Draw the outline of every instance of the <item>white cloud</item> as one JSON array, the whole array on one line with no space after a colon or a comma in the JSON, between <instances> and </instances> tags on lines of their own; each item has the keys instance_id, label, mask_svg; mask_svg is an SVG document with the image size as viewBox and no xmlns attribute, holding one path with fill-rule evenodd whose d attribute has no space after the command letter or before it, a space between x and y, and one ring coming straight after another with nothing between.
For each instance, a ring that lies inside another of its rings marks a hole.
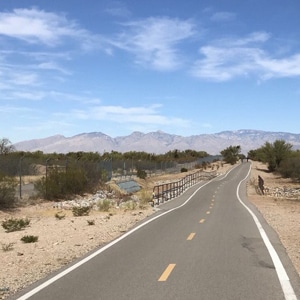
<instances>
[{"instance_id":1,"label":"white cloud","mask_svg":"<svg viewBox=\"0 0 300 300\"><path fill-rule=\"evenodd\" d=\"M119 35L117 39L111 43L115 46L134 54L136 58L136 63L158 70L173 70L179 67L181 63L181 59L179 51L179 44L185 40L190 38L195 34L194 29L194 25L190 20L184 21L178 19L162 18L149 18L144 20L125 23L126 30L123 34Z\"/></svg>"},{"instance_id":2,"label":"white cloud","mask_svg":"<svg viewBox=\"0 0 300 300\"><path fill-rule=\"evenodd\" d=\"M81 44L82 48L86 50L88 49L95 48L100 41L99 37L93 35L86 30L81 28L75 21L66 19L66 16L33 8L27 9L15 9L11 12L0 12L0 35L6 36L24 41L28 43L39 44L43 44L49 47L53 47L65 43L66 37L75 40Z\"/></svg>"},{"instance_id":3,"label":"white cloud","mask_svg":"<svg viewBox=\"0 0 300 300\"><path fill-rule=\"evenodd\" d=\"M215 41L214 44L201 47L199 51L203 58L196 61L191 69L191 74L196 77L216 81L227 81L237 77L257 76L263 80L278 77L289 77L300 76L300 54L291 55L290 57L280 58L273 57L258 44L268 41L270 37L269 34L262 32L256 32L244 38L240 38L235 40L232 39Z\"/></svg>"},{"instance_id":4,"label":"white cloud","mask_svg":"<svg viewBox=\"0 0 300 300\"><path fill-rule=\"evenodd\" d=\"M131 13L126 6L125 3L123 3L119 1L110 1L107 8L105 9L106 13L107 13L113 16L120 17L128 17L132 14Z\"/></svg>"},{"instance_id":5,"label":"white cloud","mask_svg":"<svg viewBox=\"0 0 300 300\"><path fill-rule=\"evenodd\" d=\"M231 21L235 19L236 18L236 14L234 13L228 12L222 11L224 12L217 12L212 15L211 18L212 21L217 22Z\"/></svg>"},{"instance_id":6,"label":"white cloud","mask_svg":"<svg viewBox=\"0 0 300 300\"><path fill-rule=\"evenodd\" d=\"M0 12L0 35L2 47L0 51L0 91L5 91L5 99L30 99L26 96L31 94L32 88L44 86L55 86L57 83L64 82L64 77L72 75L72 71L64 66L64 61L69 61L74 57L74 53L82 52L88 50L100 49L106 51L107 49L102 48L104 41L99 35L95 35L84 29L74 21L69 19L66 15L40 10L36 8L26 8L24 9L16 9L6 12Z\"/></svg>"},{"instance_id":7,"label":"white cloud","mask_svg":"<svg viewBox=\"0 0 300 300\"><path fill-rule=\"evenodd\" d=\"M49 70L58 71L64 74L65 75L71 75L72 73L64 68L60 66L59 65L58 63L51 61L47 61L49 62L43 62L37 65L37 68L43 70Z\"/></svg>"},{"instance_id":8,"label":"white cloud","mask_svg":"<svg viewBox=\"0 0 300 300\"><path fill-rule=\"evenodd\" d=\"M36 91L38 92L24 91L20 90L11 93L11 98L14 99L24 99L28 100L37 101L44 99L46 96L47 95L43 92Z\"/></svg>"},{"instance_id":9,"label":"white cloud","mask_svg":"<svg viewBox=\"0 0 300 300\"><path fill-rule=\"evenodd\" d=\"M12 117L9 115L17 115L19 116L24 113L30 114L38 112L37 111L37 110L32 108L17 106L6 105L2 105L1 107L0 105L0 112L5 116Z\"/></svg>"},{"instance_id":10,"label":"white cloud","mask_svg":"<svg viewBox=\"0 0 300 300\"><path fill-rule=\"evenodd\" d=\"M183 119L170 116L165 116L159 112L159 108L161 108L161 105L155 104L148 107L133 107L111 106L96 106L90 107L85 110L76 109L69 113L74 119L88 120L109 121L114 123L127 124L131 124L164 125L176 125L176 127L181 126L187 126L189 123L189 121Z\"/></svg>"},{"instance_id":11,"label":"white cloud","mask_svg":"<svg viewBox=\"0 0 300 300\"><path fill-rule=\"evenodd\" d=\"M300 52L299 54L293 55L289 57L281 59L275 59L269 58L263 59L259 62L261 66L265 71L263 75L263 79L267 79L275 77L291 77L300 76Z\"/></svg>"},{"instance_id":12,"label":"white cloud","mask_svg":"<svg viewBox=\"0 0 300 300\"><path fill-rule=\"evenodd\" d=\"M200 52L204 57L203 59L197 61L194 66L192 70L192 74L196 77L218 81L226 81L238 76L246 76L250 73L256 71L258 67L256 63L256 59L260 54L260 49L242 48L220 48L211 46L201 47Z\"/></svg>"},{"instance_id":13,"label":"white cloud","mask_svg":"<svg viewBox=\"0 0 300 300\"><path fill-rule=\"evenodd\" d=\"M17 85L27 86L30 85L37 85L38 83L38 78L37 74L33 73L31 73L24 71L26 72L15 72L11 74L10 73L10 77L8 81L12 84Z\"/></svg>"},{"instance_id":14,"label":"white cloud","mask_svg":"<svg viewBox=\"0 0 300 300\"><path fill-rule=\"evenodd\" d=\"M249 44L258 43L263 43L269 40L271 36L270 35L269 33L263 32L254 32L243 38L233 39L229 41L228 39L227 42L228 43L233 46L245 46Z\"/></svg>"}]
</instances>

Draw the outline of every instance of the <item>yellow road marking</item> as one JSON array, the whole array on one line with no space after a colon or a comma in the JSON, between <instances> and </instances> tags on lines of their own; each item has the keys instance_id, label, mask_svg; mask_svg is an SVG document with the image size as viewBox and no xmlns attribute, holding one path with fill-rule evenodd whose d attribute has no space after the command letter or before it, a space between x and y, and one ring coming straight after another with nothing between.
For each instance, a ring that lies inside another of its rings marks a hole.
<instances>
[{"instance_id":1,"label":"yellow road marking","mask_svg":"<svg viewBox=\"0 0 300 300\"><path fill-rule=\"evenodd\" d=\"M158 280L159 281L166 281L173 270L175 268L176 264L169 264L168 266L162 274Z\"/></svg>"},{"instance_id":2,"label":"yellow road marking","mask_svg":"<svg viewBox=\"0 0 300 300\"><path fill-rule=\"evenodd\" d=\"M187 239L188 240L192 240L194 237L196 233L190 233L190 234Z\"/></svg>"},{"instance_id":3,"label":"yellow road marking","mask_svg":"<svg viewBox=\"0 0 300 300\"><path fill-rule=\"evenodd\" d=\"M207 211L206 214L210 214L210 211Z\"/></svg>"},{"instance_id":4,"label":"yellow road marking","mask_svg":"<svg viewBox=\"0 0 300 300\"><path fill-rule=\"evenodd\" d=\"M198 222L200 223L204 223L205 221L205 219L202 219Z\"/></svg>"}]
</instances>

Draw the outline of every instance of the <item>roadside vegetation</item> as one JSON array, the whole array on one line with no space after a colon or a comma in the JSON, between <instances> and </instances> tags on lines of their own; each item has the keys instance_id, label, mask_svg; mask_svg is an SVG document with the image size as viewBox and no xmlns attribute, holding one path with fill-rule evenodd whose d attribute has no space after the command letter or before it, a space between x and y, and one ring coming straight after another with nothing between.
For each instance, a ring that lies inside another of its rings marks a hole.
<instances>
[{"instance_id":1,"label":"roadside vegetation","mask_svg":"<svg viewBox=\"0 0 300 300\"><path fill-rule=\"evenodd\" d=\"M66 154L56 153L45 154L42 151L30 152L17 151L6 137L0 140L0 209L14 208L22 197L22 186L24 178L31 178L30 182L34 186L35 198L53 201L60 201L64 199L69 199L77 195L83 195L87 193L94 193L114 176L120 177L134 174L136 176L142 179L152 175L157 169L164 170L173 168L178 164L187 164L210 156L204 151L187 150L183 151L176 150L158 155L150 153L132 151L124 153L113 151L101 154L92 152L70 152ZM107 210L108 208L106 203L101 204L103 210Z\"/></svg>"},{"instance_id":2,"label":"roadside vegetation","mask_svg":"<svg viewBox=\"0 0 300 300\"><path fill-rule=\"evenodd\" d=\"M241 153L241 146L230 146L220 152L222 154L224 162L228 163L233 165L240 160L249 159L267 164L269 172L273 172L280 175L284 178L290 178L294 181L300 181L300 150L292 150L293 145L282 140L275 140L273 143L267 142L262 146L260 148L251 150L249 151L247 157Z\"/></svg>"},{"instance_id":3,"label":"roadside vegetation","mask_svg":"<svg viewBox=\"0 0 300 300\"><path fill-rule=\"evenodd\" d=\"M268 164L268 171L277 173L284 178L290 178L294 181L300 181L300 150L292 150L292 144L287 143L283 140L277 140L272 143L267 142L261 147L255 150L248 151L248 157L253 160L262 162Z\"/></svg>"},{"instance_id":4,"label":"roadside vegetation","mask_svg":"<svg viewBox=\"0 0 300 300\"><path fill-rule=\"evenodd\" d=\"M21 188L24 177L31 177L35 179L31 181L34 188L36 198L54 201L60 201L78 195L95 192L114 176L125 177L133 174L142 180L152 176L158 169L162 172L173 169L180 165L176 172L187 172L191 168L201 168L205 170L209 164L206 160L210 155L204 151L187 150L181 151L176 149L163 154L157 154L132 151L124 153L114 151L102 153L82 152L70 152L66 154L56 153L46 154L41 151L31 152L16 151L11 143L6 137L0 140L0 209L14 208L22 197ZM224 163L234 164L241 160L248 159L260 161L266 163L270 172L276 172L286 178L291 178L296 181L300 181L300 152L292 150L292 145L282 140L277 140L272 143L266 142L262 147L249 151L248 156L241 154L242 150L240 146L230 146L220 152ZM107 203L100 203L101 209L105 210L109 209ZM18 186L20 191L18 196Z\"/></svg>"}]
</instances>

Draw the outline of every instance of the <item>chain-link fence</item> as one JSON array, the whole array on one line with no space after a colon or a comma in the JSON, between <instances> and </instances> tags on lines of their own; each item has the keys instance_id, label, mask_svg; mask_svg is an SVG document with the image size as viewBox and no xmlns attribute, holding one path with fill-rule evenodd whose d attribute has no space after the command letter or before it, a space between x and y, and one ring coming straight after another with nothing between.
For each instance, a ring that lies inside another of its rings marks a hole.
<instances>
[{"instance_id":1,"label":"chain-link fence","mask_svg":"<svg viewBox=\"0 0 300 300\"><path fill-rule=\"evenodd\" d=\"M82 170L88 179L91 180L106 182L112 179L119 181L124 181L134 179L137 175L139 170L143 170L148 177L164 174L181 172L182 169L191 170L197 165L214 160L216 157L209 157L183 164L179 164L174 161L163 161L159 162L151 160L137 160L133 159L119 160L109 159L91 160L63 158L59 159L34 157L35 156L0 155L0 173L6 176L15 177L19 182L17 194L19 198L32 196L35 192L34 187L35 182L44 177L47 179L48 174L54 169L58 172L66 172L70 169L78 169Z\"/></svg>"}]
</instances>

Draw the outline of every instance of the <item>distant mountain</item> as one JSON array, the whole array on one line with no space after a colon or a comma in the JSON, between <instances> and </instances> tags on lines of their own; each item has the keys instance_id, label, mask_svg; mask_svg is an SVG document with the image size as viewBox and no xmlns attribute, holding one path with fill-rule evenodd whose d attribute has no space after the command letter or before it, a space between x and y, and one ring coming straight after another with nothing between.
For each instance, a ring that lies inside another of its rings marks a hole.
<instances>
[{"instance_id":1,"label":"distant mountain","mask_svg":"<svg viewBox=\"0 0 300 300\"><path fill-rule=\"evenodd\" d=\"M242 153L247 154L249 150L257 149L267 141L272 143L276 140L284 140L293 145L294 149L300 149L300 134L296 134L281 132L270 132L255 130L238 130L236 131L225 131L213 134L202 134L185 137L166 133L161 131L147 133L135 132L127 136L122 136L114 138L100 132L84 133L70 137L65 137L61 135L57 135L41 139L23 141L15 144L16 149L20 151L42 151L45 153L63 153L83 151L84 152L99 152L99 153L115 151L119 152L138 151L144 151L148 153L160 154L177 149L182 151L188 149L206 152L213 155L221 153L220 151L232 145L235 146L240 145L242 149Z\"/></svg>"}]
</instances>

